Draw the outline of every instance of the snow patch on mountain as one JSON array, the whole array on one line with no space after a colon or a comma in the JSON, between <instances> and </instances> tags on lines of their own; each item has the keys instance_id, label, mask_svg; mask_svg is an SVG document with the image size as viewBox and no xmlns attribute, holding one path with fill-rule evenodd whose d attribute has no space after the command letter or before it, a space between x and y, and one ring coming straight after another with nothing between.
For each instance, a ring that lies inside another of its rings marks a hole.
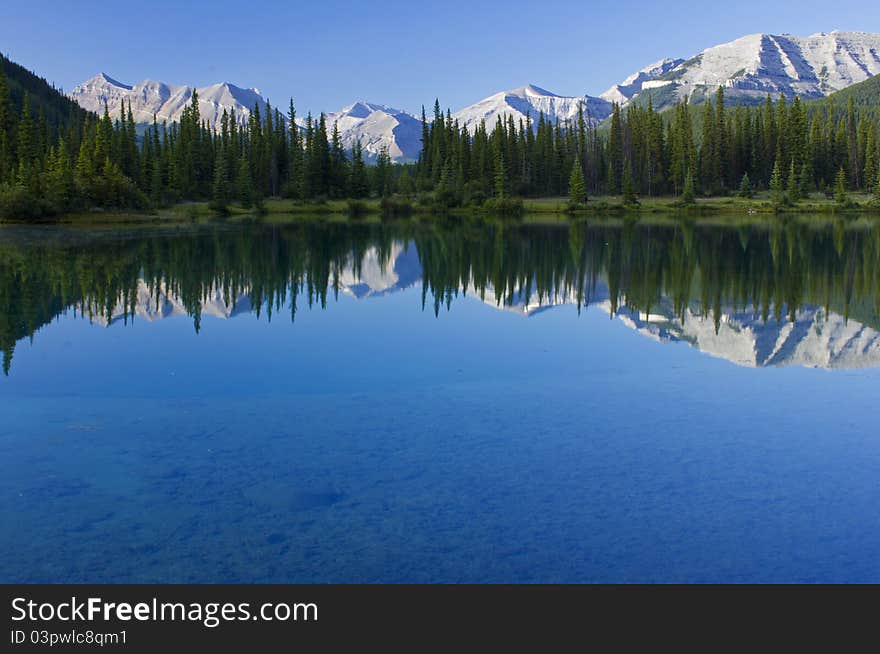
<instances>
[{"instance_id":1,"label":"snow patch on mountain","mask_svg":"<svg viewBox=\"0 0 880 654\"><path fill-rule=\"evenodd\" d=\"M628 102L650 89L663 88L662 92L652 93L656 105L668 106L687 96L698 100L714 92L718 86L724 87L728 98L749 103L761 102L768 94L817 98L865 80L880 73L880 34L834 31L803 37L786 34L777 35L762 33L747 35L730 42L709 48L691 58L665 70L644 69L602 95L607 99ZM631 85L643 74L640 87Z\"/></svg>"},{"instance_id":2,"label":"snow patch on mountain","mask_svg":"<svg viewBox=\"0 0 880 654\"><path fill-rule=\"evenodd\" d=\"M159 81L147 79L133 86L122 83L105 74L101 73L75 87L69 96L85 109L102 114L106 103L111 118L119 118L122 107L130 103L135 122L141 124L151 124L155 115L159 123L179 121L185 107L191 103L193 91L198 91L200 117L218 130L223 111L235 112L237 124L246 124L255 105L259 106L261 112L265 112L266 102L256 88L245 89L226 82L198 88L182 85L169 85Z\"/></svg>"},{"instance_id":3,"label":"snow patch on mountain","mask_svg":"<svg viewBox=\"0 0 880 654\"><path fill-rule=\"evenodd\" d=\"M362 143L365 160L369 162L375 161L384 146L394 162L409 162L418 160L421 148L421 121L406 112L383 105L359 101L325 117L329 135L335 123L340 131L340 139L346 150L350 150L358 139Z\"/></svg>"},{"instance_id":4,"label":"snow patch on mountain","mask_svg":"<svg viewBox=\"0 0 880 654\"><path fill-rule=\"evenodd\" d=\"M611 103L604 99L587 96L573 97L560 96L531 84L522 87L500 92L488 97L453 114L453 118L472 133L476 130L481 121L485 121L487 130L491 131L499 117L506 119L510 115L518 126L521 119L525 123L527 114L531 117L533 124L537 123L540 113L550 122L573 123L577 120L579 107L583 106L584 115L589 125L596 125L611 114Z\"/></svg>"},{"instance_id":5,"label":"snow patch on mountain","mask_svg":"<svg viewBox=\"0 0 880 654\"><path fill-rule=\"evenodd\" d=\"M665 74L686 60L680 59L665 58L634 73L620 83L613 86L598 96L609 102L616 102L621 105L625 104L660 76Z\"/></svg>"}]
</instances>

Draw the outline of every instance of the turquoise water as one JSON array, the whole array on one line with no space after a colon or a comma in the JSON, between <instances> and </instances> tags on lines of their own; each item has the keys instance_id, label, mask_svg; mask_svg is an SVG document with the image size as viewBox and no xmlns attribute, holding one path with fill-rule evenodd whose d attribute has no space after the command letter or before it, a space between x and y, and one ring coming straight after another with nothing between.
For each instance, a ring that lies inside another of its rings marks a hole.
<instances>
[{"instance_id":1,"label":"turquoise water","mask_svg":"<svg viewBox=\"0 0 880 654\"><path fill-rule=\"evenodd\" d=\"M9 374L0 378L0 569L2 582L618 582L880 581L880 437L876 425L880 357L876 335L878 231L870 228L762 228L589 226L559 227L511 224L339 225L316 222L292 226L248 225L110 230L6 228L0 231L0 335Z\"/></svg>"}]
</instances>

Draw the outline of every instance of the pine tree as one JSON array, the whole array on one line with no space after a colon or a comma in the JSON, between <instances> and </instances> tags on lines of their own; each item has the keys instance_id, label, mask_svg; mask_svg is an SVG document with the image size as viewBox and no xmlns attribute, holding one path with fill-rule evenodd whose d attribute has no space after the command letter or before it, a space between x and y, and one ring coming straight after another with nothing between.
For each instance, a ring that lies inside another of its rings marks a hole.
<instances>
[{"instance_id":1,"label":"pine tree","mask_svg":"<svg viewBox=\"0 0 880 654\"><path fill-rule=\"evenodd\" d=\"M609 193L616 195L621 192L623 178L624 161L623 144L623 131L620 106L614 102L612 109L611 123L608 144L609 180Z\"/></svg>"},{"instance_id":2,"label":"pine tree","mask_svg":"<svg viewBox=\"0 0 880 654\"><path fill-rule=\"evenodd\" d=\"M0 62L0 185L7 179L9 169L11 166L11 157L9 132L11 127L12 118L9 94L9 89L3 65Z\"/></svg>"},{"instance_id":3,"label":"pine tree","mask_svg":"<svg viewBox=\"0 0 880 654\"><path fill-rule=\"evenodd\" d=\"M633 178L631 165L627 162L624 168L622 187L622 202L626 205L634 205L639 203L636 195Z\"/></svg>"},{"instance_id":4,"label":"pine tree","mask_svg":"<svg viewBox=\"0 0 880 654\"><path fill-rule=\"evenodd\" d=\"M690 170L688 170L685 177L684 185L680 201L681 205L691 205L695 203L695 192L693 175Z\"/></svg>"},{"instance_id":5,"label":"pine tree","mask_svg":"<svg viewBox=\"0 0 880 654\"><path fill-rule=\"evenodd\" d=\"M494 197L499 200L504 200L507 196L507 172L503 154L499 145L495 148L494 163Z\"/></svg>"},{"instance_id":6,"label":"pine tree","mask_svg":"<svg viewBox=\"0 0 880 654\"><path fill-rule=\"evenodd\" d=\"M364 160L362 146L359 137L352 147L349 186L349 195L353 198L363 198L369 196L369 180Z\"/></svg>"},{"instance_id":7,"label":"pine tree","mask_svg":"<svg viewBox=\"0 0 880 654\"><path fill-rule=\"evenodd\" d=\"M222 143L215 157L215 166L213 183L211 208L219 213L227 213L228 209L227 204L229 200L227 161Z\"/></svg>"},{"instance_id":8,"label":"pine tree","mask_svg":"<svg viewBox=\"0 0 880 654\"><path fill-rule=\"evenodd\" d=\"M53 148L49 161L49 167L46 178L46 195L56 212L64 212L71 208L75 190L71 163L65 140L61 139L57 150Z\"/></svg>"},{"instance_id":9,"label":"pine tree","mask_svg":"<svg viewBox=\"0 0 880 654\"><path fill-rule=\"evenodd\" d=\"M813 173L812 164L810 158L806 158L802 165L799 177L800 186L799 189L799 194L801 198L808 198L814 189Z\"/></svg>"},{"instance_id":10,"label":"pine tree","mask_svg":"<svg viewBox=\"0 0 880 654\"><path fill-rule=\"evenodd\" d=\"M779 158L777 158L775 162L770 182L770 189L772 197L775 203L780 205L785 203L785 192Z\"/></svg>"},{"instance_id":11,"label":"pine tree","mask_svg":"<svg viewBox=\"0 0 880 654\"><path fill-rule=\"evenodd\" d=\"M787 184L787 195L789 202L794 203L798 202L800 199L800 183L794 160L791 161Z\"/></svg>"},{"instance_id":12,"label":"pine tree","mask_svg":"<svg viewBox=\"0 0 880 654\"><path fill-rule=\"evenodd\" d=\"M577 206L587 203L587 196L585 183L581 164L579 160L575 160L569 180L569 198L571 204Z\"/></svg>"},{"instance_id":13,"label":"pine tree","mask_svg":"<svg viewBox=\"0 0 880 654\"><path fill-rule=\"evenodd\" d=\"M407 198L411 196L414 190L413 181L408 168L404 168L398 181L399 194Z\"/></svg>"},{"instance_id":14,"label":"pine tree","mask_svg":"<svg viewBox=\"0 0 880 654\"><path fill-rule=\"evenodd\" d=\"M237 199L243 208L250 208L254 202L254 192L249 159L242 154L239 161L236 182Z\"/></svg>"},{"instance_id":15,"label":"pine tree","mask_svg":"<svg viewBox=\"0 0 880 654\"><path fill-rule=\"evenodd\" d=\"M302 137L299 126L296 122L296 112L293 100L291 97L288 112L289 145L287 185L285 189L285 196L301 200L303 196L303 148Z\"/></svg>"},{"instance_id":16,"label":"pine tree","mask_svg":"<svg viewBox=\"0 0 880 654\"><path fill-rule=\"evenodd\" d=\"M743 174L740 185L738 195L742 198L754 198L754 192L752 186L751 181L749 177L748 172Z\"/></svg>"},{"instance_id":17,"label":"pine tree","mask_svg":"<svg viewBox=\"0 0 880 654\"><path fill-rule=\"evenodd\" d=\"M375 182L374 185L376 192L382 198L388 197L392 194L391 161L387 146L382 145L377 158L374 175Z\"/></svg>"},{"instance_id":18,"label":"pine tree","mask_svg":"<svg viewBox=\"0 0 880 654\"><path fill-rule=\"evenodd\" d=\"M836 176L835 191L835 200L838 205L845 206L849 204L849 198L847 192L847 179L846 172L843 166L841 166Z\"/></svg>"},{"instance_id":19,"label":"pine tree","mask_svg":"<svg viewBox=\"0 0 880 654\"><path fill-rule=\"evenodd\" d=\"M875 182L873 187L873 191L871 203L874 206L880 208L880 167L876 172Z\"/></svg>"}]
</instances>

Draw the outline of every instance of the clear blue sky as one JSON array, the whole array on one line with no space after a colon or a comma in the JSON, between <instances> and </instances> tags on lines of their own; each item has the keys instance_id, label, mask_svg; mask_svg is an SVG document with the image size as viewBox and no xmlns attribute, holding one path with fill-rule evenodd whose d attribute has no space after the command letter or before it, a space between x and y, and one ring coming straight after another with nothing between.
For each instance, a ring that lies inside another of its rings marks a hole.
<instances>
[{"instance_id":1,"label":"clear blue sky","mask_svg":"<svg viewBox=\"0 0 880 654\"><path fill-rule=\"evenodd\" d=\"M376 2L226 2L132 2L121 0L113 2L19 2L0 19L0 51L67 90L101 70L123 82L134 83L146 78L201 86L220 81L258 88L275 104L285 105L292 95L301 113L336 110L359 98L415 112L438 96L442 104L457 109L498 91L530 83L564 95L597 94L637 69L666 56L687 57L703 49L754 32L806 34L837 29L880 32L880 6L867 0L781 2L770 0L629 2L625 0L590 2L462 2L386 1Z\"/></svg>"}]
</instances>

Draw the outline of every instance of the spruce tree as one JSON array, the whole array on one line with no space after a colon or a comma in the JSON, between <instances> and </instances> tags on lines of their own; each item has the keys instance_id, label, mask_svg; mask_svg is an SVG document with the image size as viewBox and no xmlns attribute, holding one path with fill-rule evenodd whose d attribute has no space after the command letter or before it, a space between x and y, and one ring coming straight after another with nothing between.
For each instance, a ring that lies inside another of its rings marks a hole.
<instances>
[{"instance_id":1,"label":"spruce tree","mask_svg":"<svg viewBox=\"0 0 880 654\"><path fill-rule=\"evenodd\" d=\"M7 179L9 167L11 166L11 153L10 149L11 145L9 135L12 119L8 85L3 64L0 62L0 185Z\"/></svg>"},{"instance_id":2,"label":"spruce tree","mask_svg":"<svg viewBox=\"0 0 880 654\"><path fill-rule=\"evenodd\" d=\"M353 198L363 198L369 195L369 180L364 160L362 146L359 137L352 147L349 185L349 195Z\"/></svg>"},{"instance_id":3,"label":"spruce tree","mask_svg":"<svg viewBox=\"0 0 880 654\"><path fill-rule=\"evenodd\" d=\"M754 198L754 192L752 186L751 181L749 177L748 172L743 174L740 185L738 195L742 198Z\"/></svg>"},{"instance_id":4,"label":"spruce tree","mask_svg":"<svg viewBox=\"0 0 880 654\"><path fill-rule=\"evenodd\" d=\"M507 173L504 158L500 146L495 148L494 165L494 197L499 200L504 200L507 196Z\"/></svg>"},{"instance_id":5,"label":"spruce tree","mask_svg":"<svg viewBox=\"0 0 880 654\"><path fill-rule=\"evenodd\" d=\"M689 169L686 173L684 185L680 201L681 205L691 205L695 203L695 198L694 177Z\"/></svg>"},{"instance_id":6,"label":"spruce tree","mask_svg":"<svg viewBox=\"0 0 880 654\"><path fill-rule=\"evenodd\" d=\"M393 193L392 185L393 181L391 167L392 166L390 157L387 147L383 145L377 157L374 175L375 181L374 185L377 193L382 198L388 197Z\"/></svg>"},{"instance_id":7,"label":"spruce tree","mask_svg":"<svg viewBox=\"0 0 880 654\"><path fill-rule=\"evenodd\" d=\"M229 200L228 177L228 172L226 168L226 158L222 144L215 158L215 166L213 183L211 209L224 214L228 212L227 204Z\"/></svg>"},{"instance_id":8,"label":"spruce tree","mask_svg":"<svg viewBox=\"0 0 880 654\"><path fill-rule=\"evenodd\" d=\"M871 203L874 207L880 208L880 167L877 168L873 191Z\"/></svg>"},{"instance_id":9,"label":"spruce tree","mask_svg":"<svg viewBox=\"0 0 880 654\"><path fill-rule=\"evenodd\" d=\"M575 160L569 180L569 195L570 203L575 206L584 205L587 201L587 196L584 178L580 160Z\"/></svg>"},{"instance_id":10,"label":"spruce tree","mask_svg":"<svg viewBox=\"0 0 880 654\"><path fill-rule=\"evenodd\" d=\"M253 205L254 199L254 192L249 160L246 156L242 155L239 160L236 182L237 199L243 208L249 208Z\"/></svg>"},{"instance_id":11,"label":"spruce tree","mask_svg":"<svg viewBox=\"0 0 880 654\"><path fill-rule=\"evenodd\" d=\"M841 166L836 176L835 191L835 202L841 206L845 206L849 204L849 198L847 192L847 179L846 172L843 166Z\"/></svg>"},{"instance_id":12,"label":"spruce tree","mask_svg":"<svg viewBox=\"0 0 880 654\"><path fill-rule=\"evenodd\" d=\"M785 203L785 191L779 158L777 158L774 165L770 183L770 189L773 201L777 204L780 205Z\"/></svg>"},{"instance_id":13,"label":"spruce tree","mask_svg":"<svg viewBox=\"0 0 880 654\"><path fill-rule=\"evenodd\" d=\"M633 205L638 204L638 201L635 190L632 172L632 166L628 161L624 168L622 187L622 202L626 205Z\"/></svg>"},{"instance_id":14,"label":"spruce tree","mask_svg":"<svg viewBox=\"0 0 880 654\"><path fill-rule=\"evenodd\" d=\"M789 202L794 203L798 202L800 199L800 183L794 160L791 161L787 184L787 195Z\"/></svg>"},{"instance_id":15,"label":"spruce tree","mask_svg":"<svg viewBox=\"0 0 880 654\"><path fill-rule=\"evenodd\" d=\"M414 184L408 168L404 168L398 181L398 185L399 193L405 197L410 197L414 190Z\"/></svg>"}]
</instances>

